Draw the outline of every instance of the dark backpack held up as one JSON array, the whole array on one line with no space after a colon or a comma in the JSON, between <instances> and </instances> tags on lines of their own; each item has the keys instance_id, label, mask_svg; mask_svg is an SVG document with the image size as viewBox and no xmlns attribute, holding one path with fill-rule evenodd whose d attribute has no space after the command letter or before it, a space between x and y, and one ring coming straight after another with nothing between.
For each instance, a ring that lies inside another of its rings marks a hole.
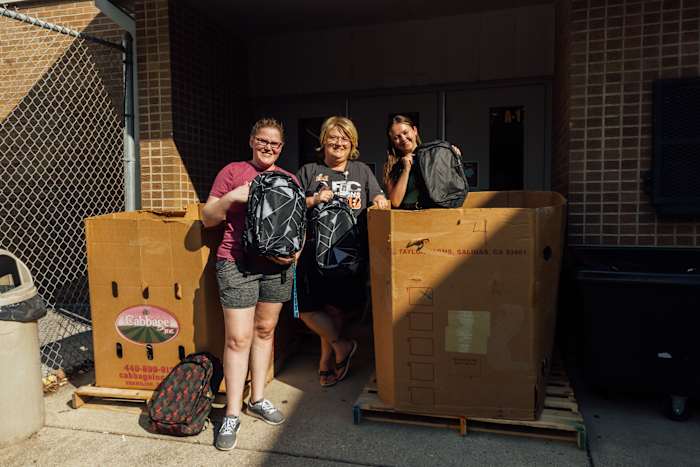
<instances>
[{"instance_id":1,"label":"dark backpack held up","mask_svg":"<svg viewBox=\"0 0 700 467\"><path fill-rule=\"evenodd\" d=\"M311 219L313 238L313 248L316 268L324 276L340 277L352 275L358 270L360 263L360 240L355 217L346 200L335 195L329 202L321 204L314 208Z\"/></svg>"},{"instance_id":2,"label":"dark backpack held up","mask_svg":"<svg viewBox=\"0 0 700 467\"><path fill-rule=\"evenodd\" d=\"M438 140L419 145L414 152L418 167L416 184L420 192L419 201L419 208L457 208L462 206L469 191L468 183L465 174L461 156L456 153L449 142Z\"/></svg>"},{"instance_id":3,"label":"dark backpack held up","mask_svg":"<svg viewBox=\"0 0 700 467\"><path fill-rule=\"evenodd\" d=\"M289 257L301 250L305 233L305 216L306 208L304 192L290 176L276 171L266 171L254 178L250 187L246 218L246 226L243 236L244 249L250 254L262 256Z\"/></svg>"},{"instance_id":4,"label":"dark backpack held up","mask_svg":"<svg viewBox=\"0 0 700 467\"><path fill-rule=\"evenodd\" d=\"M205 353L196 353L187 356L171 370L154 391L151 398L148 402L148 412L151 430L158 433L179 436L189 436L199 434L203 429L211 409L215 394L223 378L223 369L219 360L211 354Z\"/></svg>"}]
</instances>

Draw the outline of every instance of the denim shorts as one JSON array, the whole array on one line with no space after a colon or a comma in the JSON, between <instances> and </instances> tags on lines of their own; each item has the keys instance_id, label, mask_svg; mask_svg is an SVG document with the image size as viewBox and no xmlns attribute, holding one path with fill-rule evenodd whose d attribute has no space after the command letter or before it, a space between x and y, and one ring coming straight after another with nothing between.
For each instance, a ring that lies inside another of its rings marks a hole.
<instances>
[{"instance_id":1,"label":"denim shorts","mask_svg":"<svg viewBox=\"0 0 700 467\"><path fill-rule=\"evenodd\" d=\"M290 300L293 280L291 267L272 274L252 273L241 270L236 262L223 260L217 260L216 267L220 300L223 308L249 308L255 306L257 302L282 303Z\"/></svg>"}]
</instances>

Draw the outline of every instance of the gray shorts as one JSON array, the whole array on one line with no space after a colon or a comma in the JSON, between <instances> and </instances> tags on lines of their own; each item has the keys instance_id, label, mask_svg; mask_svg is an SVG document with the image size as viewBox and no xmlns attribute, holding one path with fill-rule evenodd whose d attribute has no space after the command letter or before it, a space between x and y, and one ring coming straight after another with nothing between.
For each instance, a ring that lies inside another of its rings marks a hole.
<instances>
[{"instance_id":1,"label":"gray shorts","mask_svg":"<svg viewBox=\"0 0 700 467\"><path fill-rule=\"evenodd\" d=\"M216 266L220 300L223 308L246 308L253 307L258 302L282 303L290 300L293 279L291 266L283 271L272 274L252 273L245 273L239 269L238 264L232 261L218 260Z\"/></svg>"}]
</instances>

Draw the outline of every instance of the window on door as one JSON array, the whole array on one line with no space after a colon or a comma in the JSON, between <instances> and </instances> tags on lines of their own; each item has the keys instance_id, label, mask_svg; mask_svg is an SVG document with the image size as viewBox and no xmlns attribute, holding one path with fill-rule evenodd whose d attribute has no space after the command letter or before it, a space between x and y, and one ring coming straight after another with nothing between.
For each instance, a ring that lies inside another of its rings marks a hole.
<instances>
[{"instance_id":1,"label":"window on door","mask_svg":"<svg viewBox=\"0 0 700 467\"><path fill-rule=\"evenodd\" d=\"M489 162L489 189L498 191L505 190L522 190L524 186L524 123L525 111L523 106L514 107L490 107Z\"/></svg>"}]
</instances>

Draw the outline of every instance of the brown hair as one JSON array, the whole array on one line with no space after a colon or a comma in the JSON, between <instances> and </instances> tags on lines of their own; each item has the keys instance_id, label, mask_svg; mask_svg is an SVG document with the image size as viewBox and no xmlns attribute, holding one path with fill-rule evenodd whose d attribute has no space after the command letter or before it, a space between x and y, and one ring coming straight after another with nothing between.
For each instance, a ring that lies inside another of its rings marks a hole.
<instances>
[{"instance_id":1,"label":"brown hair","mask_svg":"<svg viewBox=\"0 0 700 467\"><path fill-rule=\"evenodd\" d=\"M416 125L410 117L402 115L394 115L390 120L387 126L386 135L387 133L387 159L384 165L383 172L383 182L385 187L388 186L389 176L394 166L402 156L396 154L396 150L391 140L390 133L392 126L396 124L404 124L417 129ZM418 134L416 137L416 143L421 145L421 140Z\"/></svg>"},{"instance_id":2,"label":"brown hair","mask_svg":"<svg viewBox=\"0 0 700 467\"><path fill-rule=\"evenodd\" d=\"M321 152L323 146L329 131L334 128L338 128L343 134L349 138L351 146L348 160L356 160L359 156L358 144L359 146L359 137L356 127L350 119L342 116L333 116L326 119L321 126L319 138L320 146L317 151ZM322 158L324 154L320 153L319 157Z\"/></svg>"},{"instance_id":3,"label":"brown hair","mask_svg":"<svg viewBox=\"0 0 700 467\"><path fill-rule=\"evenodd\" d=\"M284 142L284 129L282 124L273 118L262 118L256 121L251 130L250 136L255 137L259 131L263 128L271 128L275 129L279 131L282 142Z\"/></svg>"}]
</instances>

